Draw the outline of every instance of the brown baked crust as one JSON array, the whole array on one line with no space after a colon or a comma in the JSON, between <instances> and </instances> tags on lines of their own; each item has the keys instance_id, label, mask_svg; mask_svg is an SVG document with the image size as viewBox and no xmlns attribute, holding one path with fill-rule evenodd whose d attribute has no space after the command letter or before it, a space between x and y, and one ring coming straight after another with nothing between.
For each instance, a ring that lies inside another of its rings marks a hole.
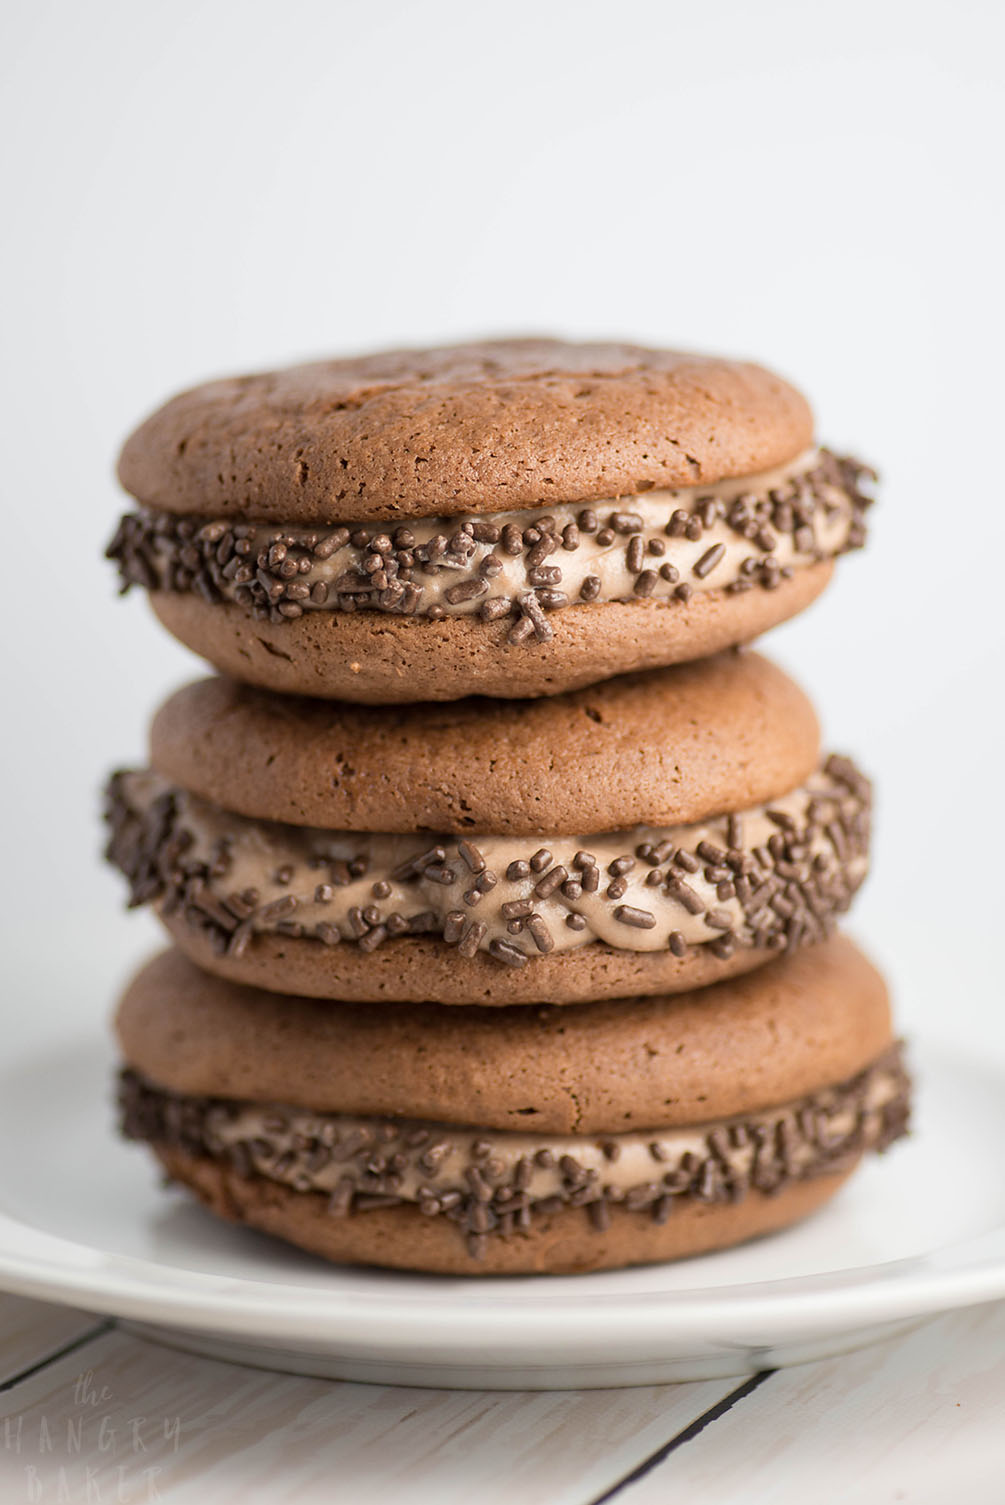
<instances>
[{"instance_id":1,"label":"brown baked crust","mask_svg":"<svg viewBox=\"0 0 1005 1505\"><path fill-rule=\"evenodd\" d=\"M122 486L146 505L179 514L255 518L306 524L492 511L632 494L652 488L707 484L772 468L796 458L812 441L813 417L804 398L783 380L755 364L623 344L580 344L548 339L516 339L374 354L209 382L176 396L145 421L126 442L117 467Z\"/></svg>"},{"instance_id":2,"label":"brown baked crust","mask_svg":"<svg viewBox=\"0 0 1005 1505\"><path fill-rule=\"evenodd\" d=\"M122 999L115 1024L127 1063L162 1088L182 1094L287 1104L316 1111L378 1116L390 1114L511 1131L585 1134L692 1125L781 1105L857 1075L882 1054L892 1041L888 995L882 977L848 939L836 938L737 979L684 995L588 1002L571 1011L539 1005L498 1011L476 1008L460 1012L431 1003L398 1004L333 1003L273 994L224 982L198 970L175 950L162 954L137 973Z\"/></svg>"},{"instance_id":3,"label":"brown baked crust","mask_svg":"<svg viewBox=\"0 0 1005 1505\"><path fill-rule=\"evenodd\" d=\"M755 653L728 653L707 662L627 676L555 699L508 702L477 699L454 705L428 703L390 709L276 696L223 677L199 681L178 691L157 712L150 733L152 767L171 782L241 815L337 830L552 836L693 822L779 797L806 780L820 761L819 728L810 700L778 667Z\"/></svg>"},{"instance_id":4,"label":"brown baked crust","mask_svg":"<svg viewBox=\"0 0 1005 1505\"><path fill-rule=\"evenodd\" d=\"M374 613L311 612L281 624L259 621L237 604L208 603L195 594L149 592L155 614L168 632L224 673L276 692L375 704L458 699L469 694L505 698L552 696L616 675L701 659L746 642L804 610L821 594L833 574L832 560L801 567L773 590L752 590L737 594L722 590L698 592L688 602L647 600L574 605L552 612L547 621L555 634L549 642L506 643L509 622L486 623L471 616L439 620Z\"/></svg>"},{"instance_id":5,"label":"brown baked crust","mask_svg":"<svg viewBox=\"0 0 1005 1505\"><path fill-rule=\"evenodd\" d=\"M790 1183L771 1195L752 1189L737 1203L682 1201L663 1225L618 1205L610 1208L610 1226L603 1232L592 1226L586 1209L566 1206L551 1214L538 1214L530 1230L485 1240L484 1256L476 1260L470 1256L463 1231L444 1217L426 1217L414 1206L385 1207L338 1218L328 1213L328 1198L318 1193L296 1191L262 1178L244 1177L225 1164L163 1145L151 1146L172 1179L188 1187L217 1216L260 1229L332 1261L456 1275L490 1275L532 1273L571 1274L675 1259L727 1247L782 1228L810 1215L837 1192L855 1168Z\"/></svg>"}]
</instances>

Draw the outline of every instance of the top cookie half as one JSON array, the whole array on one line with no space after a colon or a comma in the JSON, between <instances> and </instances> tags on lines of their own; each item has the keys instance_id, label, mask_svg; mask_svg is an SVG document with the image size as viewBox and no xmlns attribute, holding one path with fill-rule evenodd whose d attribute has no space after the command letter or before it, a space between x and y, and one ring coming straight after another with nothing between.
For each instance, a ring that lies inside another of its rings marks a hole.
<instances>
[{"instance_id":1,"label":"top cookie half","mask_svg":"<svg viewBox=\"0 0 1005 1505\"><path fill-rule=\"evenodd\" d=\"M251 682L284 691L372 701L551 694L624 671L696 658L748 639L807 605L828 581L833 556L863 542L867 470L815 446L811 410L797 390L756 364L635 346L529 339L480 343L314 363L204 384L170 400L125 442L119 478L140 504L109 546L126 585L144 585L168 628L218 667Z\"/></svg>"}]
</instances>

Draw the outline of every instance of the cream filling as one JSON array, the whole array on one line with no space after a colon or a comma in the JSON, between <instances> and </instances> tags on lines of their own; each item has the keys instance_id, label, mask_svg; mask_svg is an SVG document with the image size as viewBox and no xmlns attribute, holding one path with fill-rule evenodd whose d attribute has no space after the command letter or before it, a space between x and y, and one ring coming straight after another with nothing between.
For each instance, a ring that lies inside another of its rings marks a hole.
<instances>
[{"instance_id":1,"label":"cream filling","mask_svg":"<svg viewBox=\"0 0 1005 1505\"><path fill-rule=\"evenodd\" d=\"M209 869L208 889L218 900L247 893L255 911L244 923L254 933L296 926L327 941L360 940L386 924L388 935L399 933L390 917L435 916L425 927L457 942L463 929L477 937L467 950L488 950L496 943L519 947L524 956L572 950L596 941L639 953L665 950L672 936L696 945L730 936L741 944L758 944L759 911L768 930L779 930L791 888L825 897L823 921L843 908L867 871L867 791L821 768L791 793L736 815L695 823L577 836L477 836L469 842L446 836L348 833L249 819L223 810L146 771L123 774L120 787L130 809L142 816L160 796L174 796L177 827L192 837L181 861ZM803 836L781 882L769 846L787 824ZM747 857L745 879L722 862L727 853ZM651 848L656 861L638 856L638 848ZM582 856L593 858L592 877Z\"/></svg>"},{"instance_id":2,"label":"cream filling","mask_svg":"<svg viewBox=\"0 0 1005 1505\"><path fill-rule=\"evenodd\" d=\"M516 1186L533 1202L556 1196L568 1200L570 1183L626 1192L665 1180L712 1155L731 1180L749 1181L760 1146L783 1146L786 1177L796 1177L830 1147L837 1149L863 1129L864 1147L878 1138L883 1109L904 1094L904 1077L897 1067L876 1065L856 1080L769 1110L675 1130L653 1130L595 1136L526 1134L339 1115L322 1115L299 1109L217 1104L208 1109L204 1132L207 1148L216 1155L242 1145L257 1173L303 1191L333 1192L347 1177L357 1185L368 1174L379 1179L383 1190L407 1201L421 1202L456 1192L469 1197L479 1182L490 1188Z\"/></svg>"},{"instance_id":3,"label":"cream filling","mask_svg":"<svg viewBox=\"0 0 1005 1505\"><path fill-rule=\"evenodd\" d=\"M410 551L435 543L444 551L429 563L418 562L402 576L422 591L414 610L452 616L479 614L492 602L510 602L529 590L557 591L566 599L544 605L672 598L682 584L695 593L721 589L754 576L767 565L775 579L847 549L858 515L847 494L836 485L822 485L812 522L797 531L781 532L765 522L760 540L744 537L720 514L740 497L748 498L753 506L775 489L788 487L819 462L815 449L786 466L755 475L695 488L653 490L645 494L583 506L571 503L500 513L407 519L404 524L374 523L353 525L348 532L393 538L403 526L411 536ZM349 576L359 577L368 551L347 541L322 558L316 552L347 529L255 524L255 548L271 539L303 552L287 586L289 604L303 611L345 609L339 598ZM555 544L539 566L529 571L526 549L510 555L501 542L479 540L477 530L486 523L520 532L545 525ZM668 535L668 520L677 509L691 515L707 501L717 505L717 513L695 538ZM243 601L247 592L234 579L218 578L215 585L223 600ZM171 545L155 538L154 557L167 580ZM641 557L631 569L628 552L631 534L641 537ZM473 581L478 583L476 594L452 601L451 591ZM597 531L585 532L579 525L584 510L596 514ZM611 530L611 517L631 516L630 532ZM224 530L232 525L213 521L202 530Z\"/></svg>"}]
</instances>

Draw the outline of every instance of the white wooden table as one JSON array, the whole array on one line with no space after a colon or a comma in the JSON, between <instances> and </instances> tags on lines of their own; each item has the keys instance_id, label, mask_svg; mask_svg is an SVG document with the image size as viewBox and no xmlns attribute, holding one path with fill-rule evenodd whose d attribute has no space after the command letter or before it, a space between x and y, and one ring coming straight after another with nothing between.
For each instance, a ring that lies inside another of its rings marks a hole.
<instances>
[{"instance_id":1,"label":"white wooden table","mask_svg":"<svg viewBox=\"0 0 1005 1505\"><path fill-rule=\"evenodd\" d=\"M834 1360L758 1376L746 1382L720 1381L641 1389L530 1394L438 1391L358 1385L280 1375L187 1355L136 1338L111 1321L14 1297L0 1296L0 1502L133 1505L157 1498L199 1505L460 1505L651 1505L672 1500L694 1505L879 1505L894 1501L915 1505L998 1505L1005 1500L1005 1302L942 1317L897 1340Z\"/></svg>"}]
</instances>

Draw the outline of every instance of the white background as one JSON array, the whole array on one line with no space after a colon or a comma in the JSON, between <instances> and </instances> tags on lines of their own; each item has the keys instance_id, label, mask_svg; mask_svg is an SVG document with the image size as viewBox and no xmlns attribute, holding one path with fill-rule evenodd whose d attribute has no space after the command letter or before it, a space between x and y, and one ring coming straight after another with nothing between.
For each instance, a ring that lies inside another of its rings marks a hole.
<instances>
[{"instance_id":1,"label":"white background","mask_svg":"<svg viewBox=\"0 0 1005 1505\"><path fill-rule=\"evenodd\" d=\"M4 8L0 201L6 211L2 320L4 692L3 1008L14 1030L99 1026L119 978L156 936L149 917L121 915L122 884L99 866L98 789L108 767L142 757L146 717L169 688L200 670L155 624L140 596L120 604L102 550L123 503L111 475L119 439L173 388L216 374L310 355L500 331L625 336L759 358L792 378L813 397L823 437L875 460L886 481L868 553L845 560L826 599L767 643L816 696L831 745L854 752L880 783L876 868L853 924L891 969L905 1026L1005 1054L998 944L1002 921L1003 396L1002 7L993 0L942 3L589 0L348 4L341 0L24 1Z\"/></svg>"}]
</instances>

